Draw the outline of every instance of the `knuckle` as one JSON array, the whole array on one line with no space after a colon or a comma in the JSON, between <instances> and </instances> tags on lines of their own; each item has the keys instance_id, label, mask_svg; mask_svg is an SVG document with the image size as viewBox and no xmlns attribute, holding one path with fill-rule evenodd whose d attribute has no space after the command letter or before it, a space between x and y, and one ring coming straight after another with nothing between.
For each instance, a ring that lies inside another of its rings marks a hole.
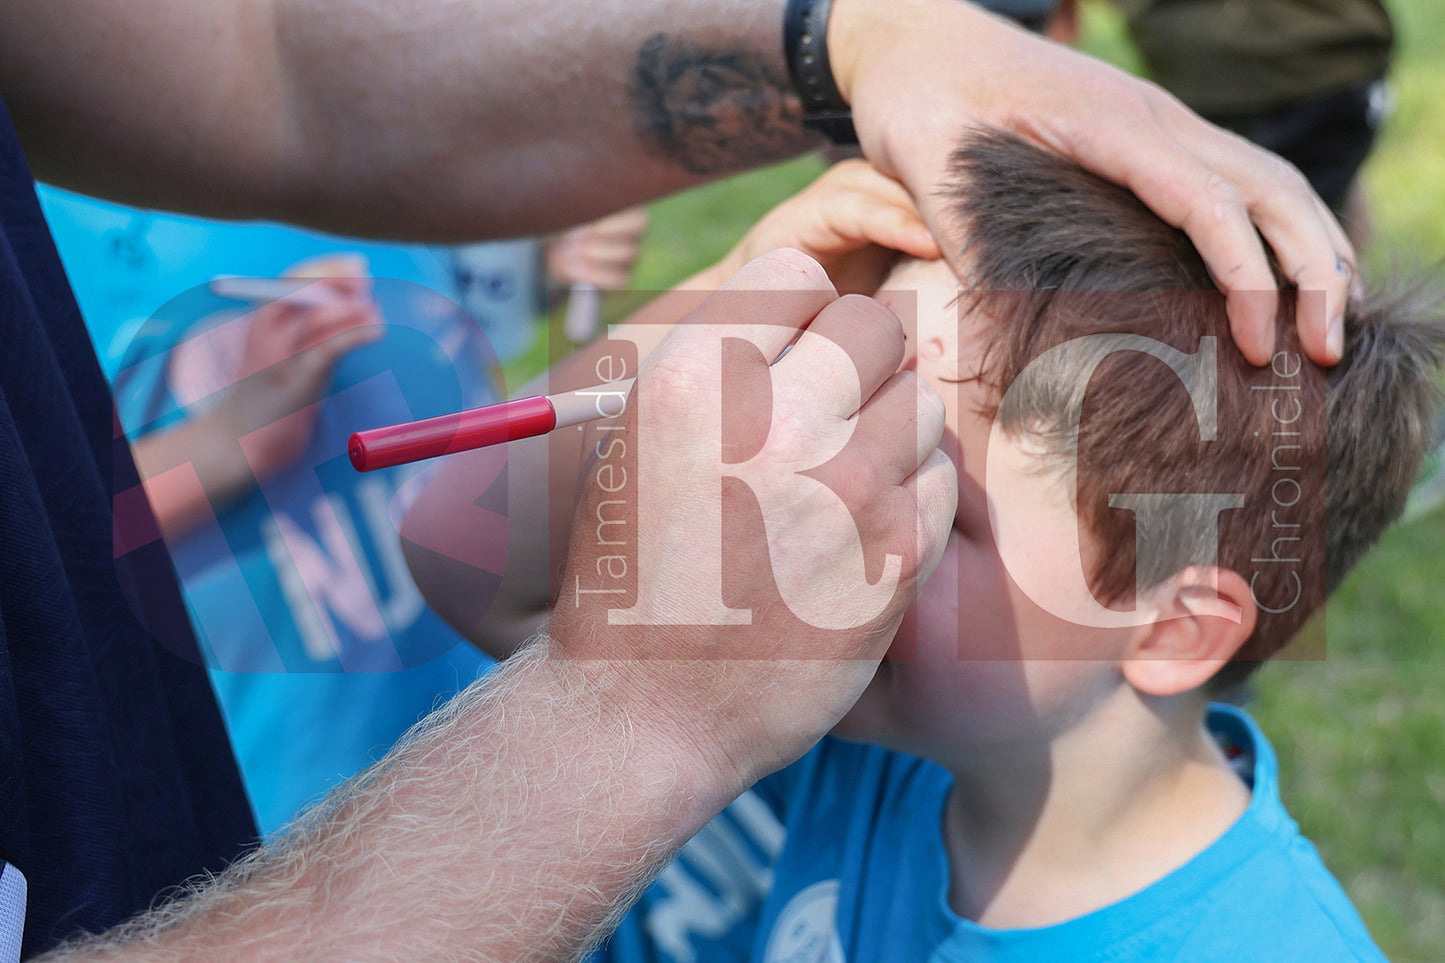
<instances>
[{"instance_id":1,"label":"knuckle","mask_svg":"<svg viewBox=\"0 0 1445 963\"><path fill-rule=\"evenodd\" d=\"M913 382L920 427L920 431L926 430L941 435L947 416L945 403L937 391L914 371L901 372L901 376Z\"/></svg>"},{"instance_id":2,"label":"knuckle","mask_svg":"<svg viewBox=\"0 0 1445 963\"><path fill-rule=\"evenodd\" d=\"M791 452L797 460L817 462L817 453L820 449L824 452L836 450L838 443L836 439L836 420L820 411L806 399L799 399L794 403L777 404L772 413L769 445L781 451Z\"/></svg>"},{"instance_id":3,"label":"knuckle","mask_svg":"<svg viewBox=\"0 0 1445 963\"><path fill-rule=\"evenodd\" d=\"M646 383L649 396L660 410L673 410L673 406L686 404L709 384L708 369L704 359L693 357L694 353L686 350L675 350L662 357L656 357L646 375Z\"/></svg>"},{"instance_id":4,"label":"knuckle","mask_svg":"<svg viewBox=\"0 0 1445 963\"><path fill-rule=\"evenodd\" d=\"M1233 182L1218 171L1211 169L1206 175L1204 187L1206 192L1212 197L1216 204L1220 204L1235 208L1241 208L1245 207L1243 196Z\"/></svg>"},{"instance_id":5,"label":"knuckle","mask_svg":"<svg viewBox=\"0 0 1445 963\"><path fill-rule=\"evenodd\" d=\"M873 298L863 295L849 294L841 297L837 303L837 310L853 320L867 337L867 346L870 351L881 351L897 355L898 361L894 364L900 363L905 344L905 334L901 320L890 308Z\"/></svg>"},{"instance_id":6,"label":"knuckle","mask_svg":"<svg viewBox=\"0 0 1445 963\"><path fill-rule=\"evenodd\" d=\"M1122 90L1116 89L1110 92L1111 100L1111 110L1116 111L1128 122L1138 125L1157 123L1158 117L1157 112L1161 98L1168 97L1162 90L1142 82L1129 84Z\"/></svg>"},{"instance_id":7,"label":"knuckle","mask_svg":"<svg viewBox=\"0 0 1445 963\"><path fill-rule=\"evenodd\" d=\"M856 509L868 505L877 498L883 485L882 473L873 457L868 453L861 451L841 465L836 479L832 486L841 501L851 509Z\"/></svg>"},{"instance_id":8,"label":"knuckle","mask_svg":"<svg viewBox=\"0 0 1445 963\"><path fill-rule=\"evenodd\" d=\"M1197 194L1187 202L1184 214L1177 225L1188 233L1199 243L1199 235L1203 232L1232 228L1234 223L1249 217L1249 209L1244 197L1233 183L1217 170L1210 169L1203 173Z\"/></svg>"},{"instance_id":9,"label":"knuckle","mask_svg":"<svg viewBox=\"0 0 1445 963\"><path fill-rule=\"evenodd\" d=\"M1162 88L1148 81L1127 75L1114 69L1088 71L1081 79L1077 89L1079 99L1090 105L1107 104L1110 116L1128 129L1137 130L1146 126L1159 126L1159 111L1172 99ZM1096 125L1087 125L1087 133L1097 132Z\"/></svg>"},{"instance_id":10,"label":"knuckle","mask_svg":"<svg viewBox=\"0 0 1445 963\"><path fill-rule=\"evenodd\" d=\"M818 261L803 251L792 247L782 247L761 255L754 263L766 279L787 287L827 288L832 286L827 273Z\"/></svg>"},{"instance_id":11,"label":"knuckle","mask_svg":"<svg viewBox=\"0 0 1445 963\"><path fill-rule=\"evenodd\" d=\"M1272 155L1271 172L1277 188L1293 195L1309 198L1314 197L1314 191L1307 177L1293 164L1287 160L1277 155Z\"/></svg>"}]
</instances>

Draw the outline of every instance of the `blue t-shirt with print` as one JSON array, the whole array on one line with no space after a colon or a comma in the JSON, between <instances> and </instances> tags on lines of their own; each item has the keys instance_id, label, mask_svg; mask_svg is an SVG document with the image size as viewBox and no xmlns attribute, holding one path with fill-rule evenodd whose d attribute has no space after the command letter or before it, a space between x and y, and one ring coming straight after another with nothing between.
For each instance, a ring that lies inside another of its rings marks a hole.
<instances>
[{"instance_id":1,"label":"blue t-shirt with print","mask_svg":"<svg viewBox=\"0 0 1445 963\"><path fill-rule=\"evenodd\" d=\"M46 189L45 204L96 340L106 348L118 416L131 439L180 424L219 402L222 386L234 377L248 327L247 304L214 296L206 282L219 275L277 275L299 261L343 253L365 257L385 329L384 338L343 356L316 411L313 439L295 463L169 546L262 832L272 833L308 801L376 759L419 718L490 666L490 660L462 640L426 606L405 565L397 532L398 520L427 466L412 464L358 475L347 460L346 442L351 432L496 401L496 360L475 322L455 305L445 250L357 241L264 224L226 224L138 211ZM474 509L496 536L476 545L477 591L495 592L505 556L505 471L500 451L495 481Z\"/></svg>"},{"instance_id":2,"label":"blue t-shirt with print","mask_svg":"<svg viewBox=\"0 0 1445 963\"><path fill-rule=\"evenodd\" d=\"M953 776L935 763L892 751L828 738L799 762L762 782L685 847L679 859L654 883L598 958L617 963L716 963L749 960L759 963L860 963L876 961L951 963L1130 963L1231 963L1238 960L1268 960L1272 963L1384 963L1357 912L1280 804L1274 752L1247 714L1219 705L1210 711L1210 729L1237 749L1253 793L1248 809L1222 837L1182 867L1124 901L1056 926L1022 930L993 930L960 918L949 906L950 867L942 836L942 817Z\"/></svg>"}]
</instances>

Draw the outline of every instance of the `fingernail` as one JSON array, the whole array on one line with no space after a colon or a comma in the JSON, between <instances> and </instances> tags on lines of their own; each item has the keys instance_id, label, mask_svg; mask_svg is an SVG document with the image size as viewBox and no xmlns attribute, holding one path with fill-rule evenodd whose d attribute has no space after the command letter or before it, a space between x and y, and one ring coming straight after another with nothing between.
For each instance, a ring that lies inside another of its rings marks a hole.
<instances>
[{"instance_id":1,"label":"fingernail","mask_svg":"<svg viewBox=\"0 0 1445 963\"><path fill-rule=\"evenodd\" d=\"M1277 333L1273 313L1265 316L1260 323L1260 336L1259 341L1262 360L1259 364L1268 364L1275 354L1277 342Z\"/></svg>"},{"instance_id":2,"label":"fingernail","mask_svg":"<svg viewBox=\"0 0 1445 963\"><path fill-rule=\"evenodd\" d=\"M1327 352L1333 360L1338 361L1342 358L1344 341L1344 320L1342 315L1338 315L1330 321L1327 329L1326 344Z\"/></svg>"}]
</instances>

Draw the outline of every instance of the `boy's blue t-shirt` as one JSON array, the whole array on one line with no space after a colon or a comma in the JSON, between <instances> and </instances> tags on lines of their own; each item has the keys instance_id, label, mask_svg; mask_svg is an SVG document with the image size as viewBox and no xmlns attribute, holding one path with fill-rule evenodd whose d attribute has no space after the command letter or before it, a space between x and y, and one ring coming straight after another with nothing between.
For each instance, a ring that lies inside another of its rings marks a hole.
<instances>
[{"instance_id":1,"label":"boy's blue t-shirt","mask_svg":"<svg viewBox=\"0 0 1445 963\"><path fill-rule=\"evenodd\" d=\"M445 254L437 249L353 241L265 224L225 224L143 212L46 189L43 197L97 341L107 347L117 413L128 436L136 439L201 415L221 397L216 390L244 348L247 305L211 295L205 283L219 274L277 275L299 260L345 253L365 255L385 328L384 338L343 356L317 409L312 440L298 461L169 546L261 830L269 835L338 781L375 761L418 719L493 664L430 611L409 576L396 529L425 465L410 465L359 474L348 464L346 440L355 430L445 413L498 400L496 359L477 324L454 303ZM504 516L496 540L478 547L478 592L495 592L506 551ZM505 516L505 471L476 511Z\"/></svg>"},{"instance_id":2,"label":"boy's blue t-shirt","mask_svg":"<svg viewBox=\"0 0 1445 963\"><path fill-rule=\"evenodd\" d=\"M1237 708L1218 706L1210 712L1210 728L1237 748L1253 783L1252 803L1232 828L1188 864L1118 904L1056 926L1025 930L992 930L960 918L948 906L950 868L942 837L942 816L953 777L934 763L891 751L829 738L797 763L759 784L693 840L653 885L600 956L607 961L693 963L751 960L756 963L910 961L941 963L1117 963L1167 960L1180 963L1384 961L1353 906L1280 804L1274 753L1254 723Z\"/></svg>"}]
</instances>

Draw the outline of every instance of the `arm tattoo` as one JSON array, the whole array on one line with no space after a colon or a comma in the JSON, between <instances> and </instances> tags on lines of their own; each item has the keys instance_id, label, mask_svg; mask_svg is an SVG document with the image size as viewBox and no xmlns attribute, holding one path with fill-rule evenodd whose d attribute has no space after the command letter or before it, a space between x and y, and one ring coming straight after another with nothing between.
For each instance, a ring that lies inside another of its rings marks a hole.
<instances>
[{"instance_id":1,"label":"arm tattoo","mask_svg":"<svg viewBox=\"0 0 1445 963\"><path fill-rule=\"evenodd\" d=\"M740 50L707 50L659 33L646 40L639 52L631 95L637 133L653 152L695 174L719 174L786 159L822 142L817 135L802 128L802 104L785 77L755 54Z\"/></svg>"}]
</instances>

